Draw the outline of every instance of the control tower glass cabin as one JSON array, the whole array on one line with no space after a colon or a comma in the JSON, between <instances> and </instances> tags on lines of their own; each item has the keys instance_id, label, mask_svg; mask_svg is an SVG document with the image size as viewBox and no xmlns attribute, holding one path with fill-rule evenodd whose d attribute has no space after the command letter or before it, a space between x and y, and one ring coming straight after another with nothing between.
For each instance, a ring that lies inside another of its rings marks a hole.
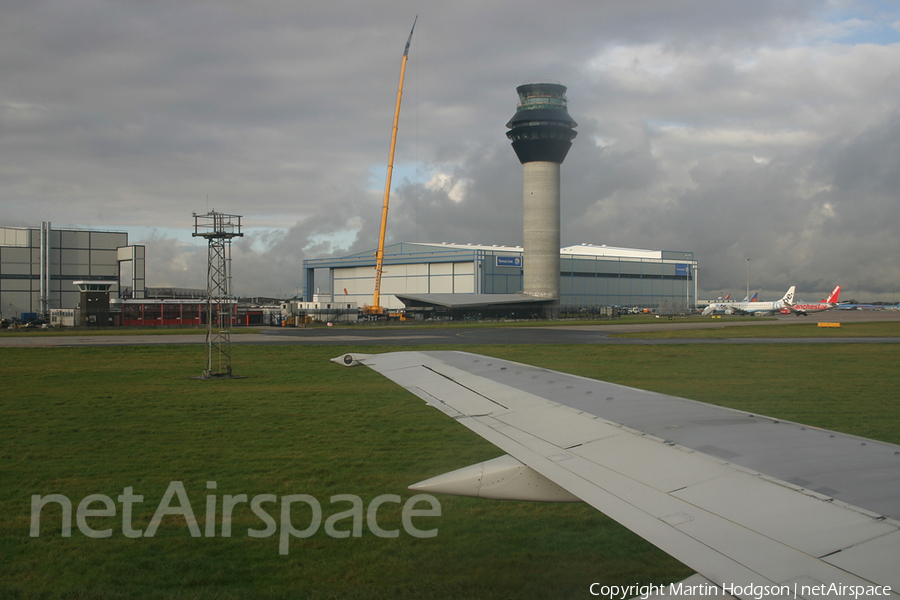
<instances>
[{"instance_id":1,"label":"control tower glass cabin","mask_svg":"<svg viewBox=\"0 0 900 600\"><path fill-rule=\"evenodd\" d=\"M506 125L510 130L506 135L512 142L513 148L522 164L537 161L543 161L562 164L577 133L574 129L578 124L567 113L566 86L554 83L530 83L517 86L518 102L516 113Z\"/></svg>"}]
</instances>

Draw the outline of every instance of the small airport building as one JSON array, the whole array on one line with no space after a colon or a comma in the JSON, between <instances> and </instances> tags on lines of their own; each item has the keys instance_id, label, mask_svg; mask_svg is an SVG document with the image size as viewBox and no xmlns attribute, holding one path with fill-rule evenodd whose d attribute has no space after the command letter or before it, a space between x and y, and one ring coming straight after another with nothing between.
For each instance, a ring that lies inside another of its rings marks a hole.
<instances>
[{"instance_id":1,"label":"small airport building","mask_svg":"<svg viewBox=\"0 0 900 600\"><path fill-rule=\"evenodd\" d=\"M50 227L50 222L43 222L37 227L16 227L0 226L0 321L24 324L43 318L52 326L129 326L133 327L200 326L207 324L207 289L160 287L147 287L145 283L146 253L144 245L129 245L127 232ZM256 298L240 303L234 299L225 300L225 309L218 311L228 316L233 325L273 325L281 314L280 301L262 302Z\"/></svg>"},{"instance_id":2,"label":"small airport building","mask_svg":"<svg viewBox=\"0 0 900 600\"><path fill-rule=\"evenodd\" d=\"M430 309L437 312L467 309L474 311L506 306L528 311L527 303L537 300L521 295L523 280L523 247L444 243L414 243L404 242L386 246L381 287L381 305L388 309ZM593 312L609 306L638 307L666 314L685 312L697 304L697 265L692 252L621 248L602 245L582 244L561 248L560 253L560 312ZM361 307L372 304L375 278L375 250L335 258L303 260L303 300L340 304L353 303Z\"/></svg>"}]
</instances>

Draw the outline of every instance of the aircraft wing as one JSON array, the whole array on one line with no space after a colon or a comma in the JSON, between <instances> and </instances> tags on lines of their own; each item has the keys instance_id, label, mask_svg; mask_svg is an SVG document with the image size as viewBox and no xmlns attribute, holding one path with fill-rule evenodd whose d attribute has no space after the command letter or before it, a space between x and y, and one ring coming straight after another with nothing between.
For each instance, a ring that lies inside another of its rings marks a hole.
<instances>
[{"instance_id":1,"label":"aircraft wing","mask_svg":"<svg viewBox=\"0 0 900 600\"><path fill-rule=\"evenodd\" d=\"M859 591L899 598L900 585L900 446L888 444L693 401L478 355L459 352L399 352L374 355L345 355L332 360L346 365L363 364L384 375L500 448L509 455L434 478L411 488L475 496L532 500L583 500L673 556L736 597L753 598L752 586L784 586L799 598Z\"/></svg>"},{"instance_id":2,"label":"aircraft wing","mask_svg":"<svg viewBox=\"0 0 900 600\"><path fill-rule=\"evenodd\" d=\"M766 314L771 311L756 309L752 310L748 310L743 308L737 307L728 307L733 313L742 316L746 316Z\"/></svg>"},{"instance_id":3,"label":"aircraft wing","mask_svg":"<svg viewBox=\"0 0 900 600\"><path fill-rule=\"evenodd\" d=\"M738 313L744 316L768 316L780 313L780 309L769 308L771 309L755 310L742 310Z\"/></svg>"}]
</instances>

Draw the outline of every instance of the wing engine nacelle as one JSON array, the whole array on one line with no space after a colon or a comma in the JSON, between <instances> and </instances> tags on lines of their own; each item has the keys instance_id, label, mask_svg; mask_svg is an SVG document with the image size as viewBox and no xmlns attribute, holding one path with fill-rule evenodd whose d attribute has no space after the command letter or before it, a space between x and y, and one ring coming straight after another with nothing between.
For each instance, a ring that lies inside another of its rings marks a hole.
<instances>
[{"instance_id":1,"label":"wing engine nacelle","mask_svg":"<svg viewBox=\"0 0 900 600\"><path fill-rule=\"evenodd\" d=\"M330 359L334 363L350 367L362 364L360 361L373 355L367 354L352 354L348 353L341 356Z\"/></svg>"},{"instance_id":2,"label":"wing engine nacelle","mask_svg":"<svg viewBox=\"0 0 900 600\"><path fill-rule=\"evenodd\" d=\"M431 493L442 493L451 495L506 500L553 502L581 502L579 498L509 455L505 455L498 458L455 470L409 486L410 490Z\"/></svg>"}]
</instances>

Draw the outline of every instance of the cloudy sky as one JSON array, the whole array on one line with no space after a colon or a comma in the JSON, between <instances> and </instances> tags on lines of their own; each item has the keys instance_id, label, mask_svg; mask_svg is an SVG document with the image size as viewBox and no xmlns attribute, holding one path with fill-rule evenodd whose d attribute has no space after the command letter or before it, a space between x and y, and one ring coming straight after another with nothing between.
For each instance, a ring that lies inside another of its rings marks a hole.
<instances>
[{"instance_id":1,"label":"cloudy sky","mask_svg":"<svg viewBox=\"0 0 900 600\"><path fill-rule=\"evenodd\" d=\"M235 293L290 296L299 290L301 260L372 249L376 246L401 56L414 17L419 15L407 69L393 182L387 241L440 241L519 245L522 241L522 170L505 136L505 124L515 111L517 85L530 81L558 81L568 86L569 109L579 132L562 170L563 242L693 251L699 261L702 296L730 292L743 297L749 264L750 287L775 300L791 284L805 300L819 300L839 282L847 299L900 300L900 4L870 0L600 0L419 2L236 0L3 0L0 4L0 225L32 225L48 219L56 226L124 230L148 249L148 286L204 287L206 247L191 238L192 214L215 210L242 215L247 235L234 244Z\"/></svg>"}]
</instances>

